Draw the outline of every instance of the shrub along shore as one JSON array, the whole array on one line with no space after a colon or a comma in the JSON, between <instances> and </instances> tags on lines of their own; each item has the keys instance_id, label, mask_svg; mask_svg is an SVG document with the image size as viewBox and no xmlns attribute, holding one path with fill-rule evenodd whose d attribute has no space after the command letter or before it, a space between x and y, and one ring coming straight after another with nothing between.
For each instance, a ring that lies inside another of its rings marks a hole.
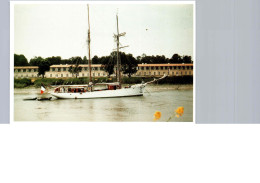
<instances>
[{"instance_id":1,"label":"shrub along shore","mask_svg":"<svg viewBox=\"0 0 260 183\"><path fill-rule=\"evenodd\" d=\"M89 82L89 78L83 78L85 77L81 78L44 78L30 79L26 78L20 79L14 79L14 88L24 88L29 86L40 87L41 83L46 86L55 85L62 85L83 84L88 84ZM193 84L193 76L171 76L155 82L155 84ZM129 77L123 77L122 80L122 84L134 84L141 83L142 81L146 82L154 80L153 79L153 77L133 77L127 78ZM93 78L93 82L95 83L110 82L115 82L115 78L102 77L100 78Z\"/></svg>"}]
</instances>

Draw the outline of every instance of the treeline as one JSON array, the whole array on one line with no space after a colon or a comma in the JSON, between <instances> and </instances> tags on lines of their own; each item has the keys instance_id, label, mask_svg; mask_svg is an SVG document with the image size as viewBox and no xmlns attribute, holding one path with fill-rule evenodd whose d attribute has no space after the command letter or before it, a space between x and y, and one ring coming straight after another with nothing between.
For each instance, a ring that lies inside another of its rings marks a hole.
<instances>
[{"instance_id":1,"label":"treeline","mask_svg":"<svg viewBox=\"0 0 260 183\"><path fill-rule=\"evenodd\" d=\"M38 66L40 62L44 60L51 63L51 65L68 64L74 64L77 62L80 64L88 64L88 60L85 55L83 58L82 58L78 56L69 58L70 59L63 59L59 56L55 56L44 58L39 56L33 58L28 61L26 57L23 55L14 54L14 66ZM124 52L121 52L121 57L129 56L131 55L131 58L133 62L137 62L137 64L145 63L149 64L149 63L153 64L154 63L192 63L193 61L191 57L187 55L181 56L179 54L175 54L170 58L166 58L164 55L148 56L144 54L141 56L133 57L132 54L125 54ZM104 65L111 61L111 57L116 57L116 52L112 52L109 56L105 56L99 57L95 55L91 60L92 64L102 64ZM124 57L120 59L123 61Z\"/></svg>"},{"instance_id":2,"label":"treeline","mask_svg":"<svg viewBox=\"0 0 260 183\"><path fill-rule=\"evenodd\" d=\"M77 78L78 74L82 71L80 64L87 64L88 62L86 55L82 58L78 56L67 59L63 59L59 56L55 56L44 58L40 57L40 56L32 58L29 62L24 55L20 55L14 54L14 66L37 66L39 67L38 71L38 75L44 77L46 71L49 71L51 65L55 65L66 64L71 65L69 69L70 73ZM121 62L121 72L129 77L137 72L137 65L143 63L148 63L146 64L153 63L193 63L191 56L182 56L175 54L170 58L166 58L164 55L160 56L159 55L155 56L148 56L144 54L136 58L131 54L127 54L121 51L119 54ZM91 61L92 64L100 64L104 66L104 70L108 73L109 76L115 72L115 68L117 61L117 52L113 51L109 56L97 57L99 56L94 56Z\"/></svg>"},{"instance_id":3,"label":"treeline","mask_svg":"<svg viewBox=\"0 0 260 183\"><path fill-rule=\"evenodd\" d=\"M88 84L89 82L89 78L50 78L36 79L36 80L32 82L31 79L25 78L21 79L14 79L14 88L22 88L30 86L39 87L43 84L44 85L48 87L49 86L54 85L58 85L79 84ZM153 83L155 84L193 84L193 76L171 76ZM139 77L133 77L129 78L127 77L123 77L121 81L125 84L130 84L141 83L142 81L146 82L151 81L151 78ZM101 77L99 78L95 78L93 82L95 83L110 82L115 82L117 78Z\"/></svg>"}]
</instances>

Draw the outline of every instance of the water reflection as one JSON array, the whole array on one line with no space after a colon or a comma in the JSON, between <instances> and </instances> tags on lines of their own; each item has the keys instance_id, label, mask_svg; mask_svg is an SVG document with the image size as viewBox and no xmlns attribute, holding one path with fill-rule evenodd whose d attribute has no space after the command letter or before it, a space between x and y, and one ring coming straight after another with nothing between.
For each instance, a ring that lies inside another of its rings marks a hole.
<instances>
[{"instance_id":1,"label":"water reflection","mask_svg":"<svg viewBox=\"0 0 260 183\"><path fill-rule=\"evenodd\" d=\"M174 118L170 121L192 121L193 111L193 89L177 89L170 85L156 86L157 85L147 87L148 93L141 97L106 98L94 99L69 99L45 101L23 101L24 98L37 96L39 89L29 89L15 90L14 99L14 120L17 121L153 121L153 115L155 111L159 111L163 114L159 121L166 121L179 106L183 106L185 110L184 115L180 118Z\"/></svg>"}]
</instances>

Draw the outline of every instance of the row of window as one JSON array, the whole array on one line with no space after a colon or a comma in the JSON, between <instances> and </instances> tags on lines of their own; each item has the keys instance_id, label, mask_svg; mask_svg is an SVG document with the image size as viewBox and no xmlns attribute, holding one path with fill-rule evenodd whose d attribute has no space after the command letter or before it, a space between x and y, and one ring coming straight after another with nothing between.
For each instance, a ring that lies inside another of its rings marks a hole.
<instances>
[{"instance_id":1,"label":"row of window","mask_svg":"<svg viewBox=\"0 0 260 183\"><path fill-rule=\"evenodd\" d=\"M186 75L190 75L193 73L190 71L184 71L186 72L182 71L184 72L180 71L181 72L175 71L177 72L172 72L167 74L176 75L180 75L184 74ZM145 72L141 73L143 72L140 72L136 74L138 75L141 76L139 75L144 75L144 76L148 75L148 76L153 74L154 75L161 75L161 73L159 72L155 73L157 72L152 72L154 73L150 72L149 73L147 72L148 73ZM162 75L166 74L167 73L163 72Z\"/></svg>"},{"instance_id":2,"label":"row of window","mask_svg":"<svg viewBox=\"0 0 260 183\"><path fill-rule=\"evenodd\" d=\"M136 68L139 70L160 70L158 69L163 70L167 70L171 69L169 70L181 69L185 69L185 70L189 69L193 69L193 66L150 66L152 67L147 66L144 66Z\"/></svg>"},{"instance_id":3,"label":"row of window","mask_svg":"<svg viewBox=\"0 0 260 183\"><path fill-rule=\"evenodd\" d=\"M63 67L65 68L51 68L51 71L59 71L57 72L65 71L69 71L69 68ZM96 71L100 70L104 70L104 68L102 67L94 67L90 68L94 71L96 70ZM84 71L88 71L88 67L83 67L82 70Z\"/></svg>"},{"instance_id":4,"label":"row of window","mask_svg":"<svg viewBox=\"0 0 260 183\"><path fill-rule=\"evenodd\" d=\"M150 73L142 72L137 72L136 76L143 76L141 75L145 76L158 75L163 75L167 73L163 72L148 72ZM183 75L181 74L188 75L192 75L192 72L190 71L179 71L181 72L175 71L177 72L172 72L167 74L176 75ZM72 77L72 74L48 74L50 75L45 75L48 77ZM36 74L30 74L32 75L26 74L27 75L22 75L14 76L19 78L28 77L38 77L38 75ZM107 74L105 73L92 73L92 76L95 77L95 76L99 77L103 76L107 76ZM85 74L80 72L78 76L83 77L88 77L89 75L89 73Z\"/></svg>"},{"instance_id":5,"label":"row of window","mask_svg":"<svg viewBox=\"0 0 260 183\"><path fill-rule=\"evenodd\" d=\"M50 74L49 77L72 77L72 74ZM92 76L98 76L98 77L102 76L106 76L106 74L104 73L100 74L102 73L92 73ZM85 77L89 76L89 73L85 74L83 73L79 73L78 76Z\"/></svg>"},{"instance_id":6,"label":"row of window","mask_svg":"<svg viewBox=\"0 0 260 183\"><path fill-rule=\"evenodd\" d=\"M38 69L14 69L14 72L38 72Z\"/></svg>"}]
</instances>

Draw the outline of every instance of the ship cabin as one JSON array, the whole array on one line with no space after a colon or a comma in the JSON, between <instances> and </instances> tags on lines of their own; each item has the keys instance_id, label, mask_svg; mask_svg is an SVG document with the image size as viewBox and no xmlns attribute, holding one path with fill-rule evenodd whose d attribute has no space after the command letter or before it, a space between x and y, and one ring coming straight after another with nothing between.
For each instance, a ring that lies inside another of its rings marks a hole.
<instances>
[{"instance_id":1,"label":"ship cabin","mask_svg":"<svg viewBox=\"0 0 260 183\"><path fill-rule=\"evenodd\" d=\"M118 83L98 83L93 86L87 85L62 85L54 89L54 93L80 93L96 91L112 90L116 90L121 88L121 85Z\"/></svg>"}]
</instances>

